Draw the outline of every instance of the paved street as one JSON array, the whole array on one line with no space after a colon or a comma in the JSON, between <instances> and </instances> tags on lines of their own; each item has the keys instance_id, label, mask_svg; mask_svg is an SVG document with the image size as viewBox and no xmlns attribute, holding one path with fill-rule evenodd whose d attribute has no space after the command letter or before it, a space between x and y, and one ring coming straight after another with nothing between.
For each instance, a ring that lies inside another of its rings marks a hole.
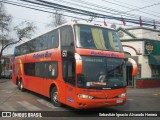
<instances>
[{"instance_id":1,"label":"paved street","mask_svg":"<svg viewBox=\"0 0 160 120\"><path fill-rule=\"evenodd\" d=\"M8 79L4 80L0 80L0 111L65 111L69 111L73 114L75 114L75 113L71 111L75 110L71 108L66 106L60 108L56 107L53 106L48 98L42 96L32 92L28 91L22 92L17 89L17 86L13 85L11 80L6 80ZM101 111L99 110L108 111L160 111L160 88L144 89L140 89L126 88L128 89L127 94L127 101L125 105L123 106L112 107L108 107L96 109L92 110L94 111ZM66 119L68 118L62 117Z\"/></svg>"}]
</instances>

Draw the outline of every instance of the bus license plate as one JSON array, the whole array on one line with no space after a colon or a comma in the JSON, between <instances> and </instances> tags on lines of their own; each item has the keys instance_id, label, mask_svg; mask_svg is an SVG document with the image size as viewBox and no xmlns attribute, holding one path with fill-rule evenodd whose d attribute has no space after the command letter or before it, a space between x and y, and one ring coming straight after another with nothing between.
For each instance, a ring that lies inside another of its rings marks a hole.
<instances>
[{"instance_id":1,"label":"bus license plate","mask_svg":"<svg viewBox=\"0 0 160 120\"><path fill-rule=\"evenodd\" d=\"M116 103L122 103L124 101L122 100L117 100Z\"/></svg>"}]
</instances>

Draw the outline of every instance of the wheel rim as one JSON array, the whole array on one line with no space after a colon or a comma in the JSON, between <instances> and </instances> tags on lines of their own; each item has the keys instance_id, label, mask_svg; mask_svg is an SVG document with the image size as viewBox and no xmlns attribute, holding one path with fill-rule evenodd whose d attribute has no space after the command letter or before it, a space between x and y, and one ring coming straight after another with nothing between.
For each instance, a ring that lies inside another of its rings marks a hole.
<instances>
[{"instance_id":1,"label":"wheel rim","mask_svg":"<svg viewBox=\"0 0 160 120\"><path fill-rule=\"evenodd\" d=\"M19 88L20 88L21 82L19 80L18 83Z\"/></svg>"},{"instance_id":2,"label":"wheel rim","mask_svg":"<svg viewBox=\"0 0 160 120\"><path fill-rule=\"evenodd\" d=\"M52 99L53 99L54 102L58 103L58 92L54 92L53 95Z\"/></svg>"},{"instance_id":3,"label":"wheel rim","mask_svg":"<svg viewBox=\"0 0 160 120\"><path fill-rule=\"evenodd\" d=\"M23 88L22 82L21 81L20 85L21 91Z\"/></svg>"}]
</instances>

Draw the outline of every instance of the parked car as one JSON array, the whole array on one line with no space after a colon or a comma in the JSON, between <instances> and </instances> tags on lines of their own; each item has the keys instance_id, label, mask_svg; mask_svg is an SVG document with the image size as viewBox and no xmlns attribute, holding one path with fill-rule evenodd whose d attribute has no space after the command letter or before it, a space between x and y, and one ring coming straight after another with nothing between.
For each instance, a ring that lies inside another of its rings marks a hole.
<instances>
[{"instance_id":1,"label":"parked car","mask_svg":"<svg viewBox=\"0 0 160 120\"><path fill-rule=\"evenodd\" d=\"M4 70L6 71L2 71L1 75L2 77L11 79L12 77L12 70Z\"/></svg>"}]
</instances>

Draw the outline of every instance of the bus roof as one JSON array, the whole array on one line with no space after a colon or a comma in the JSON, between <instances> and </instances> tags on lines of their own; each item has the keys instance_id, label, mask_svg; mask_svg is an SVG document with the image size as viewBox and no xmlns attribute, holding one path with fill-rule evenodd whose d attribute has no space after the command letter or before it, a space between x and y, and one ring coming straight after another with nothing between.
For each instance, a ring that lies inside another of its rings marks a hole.
<instances>
[{"instance_id":1,"label":"bus roof","mask_svg":"<svg viewBox=\"0 0 160 120\"><path fill-rule=\"evenodd\" d=\"M20 46L34 39L39 37L52 31L59 28L64 26L67 25L72 25L70 26L77 25L86 25L95 26L103 28L108 28L106 29L114 30L114 29L110 27L104 26L97 24L89 23L75 22L69 22L65 23L54 28L46 32L31 39L21 44L20 44L16 46Z\"/></svg>"}]
</instances>

